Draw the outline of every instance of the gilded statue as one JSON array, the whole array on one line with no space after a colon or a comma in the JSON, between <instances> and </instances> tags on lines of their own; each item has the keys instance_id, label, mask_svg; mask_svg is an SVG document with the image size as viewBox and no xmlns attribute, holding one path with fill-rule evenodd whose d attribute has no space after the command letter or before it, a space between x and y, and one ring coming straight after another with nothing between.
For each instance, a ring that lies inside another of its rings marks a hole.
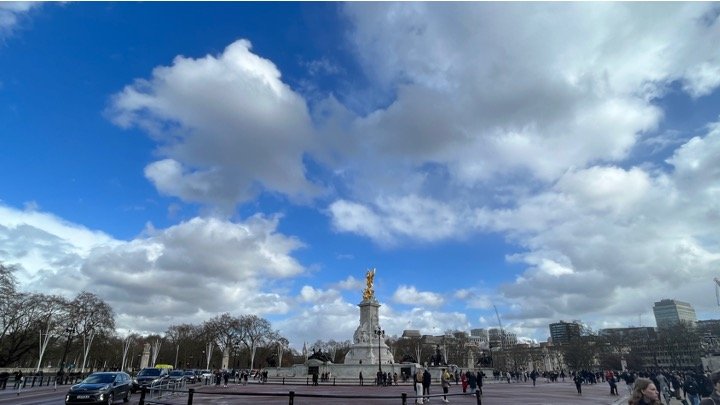
<instances>
[{"instance_id":1,"label":"gilded statue","mask_svg":"<svg viewBox=\"0 0 720 405\"><path fill-rule=\"evenodd\" d=\"M374 282L375 268L368 270L366 274L366 287L363 292L363 300L370 300L374 299L374 290L373 286Z\"/></svg>"}]
</instances>

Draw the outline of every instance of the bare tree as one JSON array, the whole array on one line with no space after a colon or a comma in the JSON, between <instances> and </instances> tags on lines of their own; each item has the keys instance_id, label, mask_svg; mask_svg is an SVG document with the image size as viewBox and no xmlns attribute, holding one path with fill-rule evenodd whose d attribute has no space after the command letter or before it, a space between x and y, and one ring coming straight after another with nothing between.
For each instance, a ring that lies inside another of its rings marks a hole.
<instances>
[{"instance_id":1,"label":"bare tree","mask_svg":"<svg viewBox=\"0 0 720 405\"><path fill-rule=\"evenodd\" d=\"M241 334L242 327L240 318L234 317L227 313L215 317L205 323L204 326L208 333L214 340L214 342L223 354L222 359L221 368L228 368L228 364L230 355L230 351L233 345L238 339Z\"/></svg>"},{"instance_id":2,"label":"bare tree","mask_svg":"<svg viewBox=\"0 0 720 405\"><path fill-rule=\"evenodd\" d=\"M241 334L238 340L250 351L250 368L252 369L254 365L254 361L257 348L263 344L272 334L272 330L270 324L266 319L258 317L255 315L245 315L241 317Z\"/></svg>"},{"instance_id":3,"label":"bare tree","mask_svg":"<svg viewBox=\"0 0 720 405\"><path fill-rule=\"evenodd\" d=\"M82 291L69 303L69 318L77 333L83 341L83 352L82 371L84 372L92 342L97 333L104 332L114 331L115 327L114 314L112 308L106 303L93 293Z\"/></svg>"},{"instance_id":4,"label":"bare tree","mask_svg":"<svg viewBox=\"0 0 720 405\"><path fill-rule=\"evenodd\" d=\"M37 322L40 330L39 335L40 339L38 360L36 372L40 370L44 354L49 344L53 337L57 338L64 330L64 326L62 320L67 303L62 297L56 296L46 296L41 294L36 296L36 300L38 304L38 315Z\"/></svg>"}]
</instances>

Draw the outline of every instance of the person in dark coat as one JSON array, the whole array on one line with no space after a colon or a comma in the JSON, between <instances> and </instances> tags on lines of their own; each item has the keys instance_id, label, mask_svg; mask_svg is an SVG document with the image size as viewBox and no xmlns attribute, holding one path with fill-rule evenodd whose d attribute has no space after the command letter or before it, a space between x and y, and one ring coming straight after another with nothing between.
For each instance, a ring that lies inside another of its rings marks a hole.
<instances>
[{"instance_id":1,"label":"person in dark coat","mask_svg":"<svg viewBox=\"0 0 720 405\"><path fill-rule=\"evenodd\" d=\"M578 395L582 395L582 385L583 379L580 374L579 372L576 372L573 380L575 384L578 394Z\"/></svg>"},{"instance_id":2,"label":"person in dark coat","mask_svg":"<svg viewBox=\"0 0 720 405\"><path fill-rule=\"evenodd\" d=\"M714 388L712 394L707 398L702 399L699 405L720 405L720 371L715 371L710 376L710 380Z\"/></svg>"},{"instance_id":3,"label":"person in dark coat","mask_svg":"<svg viewBox=\"0 0 720 405\"><path fill-rule=\"evenodd\" d=\"M428 403L429 399L428 395L430 395L431 375L427 369L425 369L423 374L423 378L422 382L423 390L424 401Z\"/></svg>"}]
</instances>

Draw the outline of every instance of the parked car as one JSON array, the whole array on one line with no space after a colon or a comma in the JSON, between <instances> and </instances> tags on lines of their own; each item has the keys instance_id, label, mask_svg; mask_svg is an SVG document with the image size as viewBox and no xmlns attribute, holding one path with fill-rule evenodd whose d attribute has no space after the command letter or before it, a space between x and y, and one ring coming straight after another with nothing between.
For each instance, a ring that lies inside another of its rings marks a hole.
<instances>
[{"instance_id":1,"label":"parked car","mask_svg":"<svg viewBox=\"0 0 720 405\"><path fill-rule=\"evenodd\" d=\"M190 370L186 370L188 371L184 371L184 375L188 383L196 383L198 380L198 378L194 371Z\"/></svg>"},{"instance_id":2,"label":"parked car","mask_svg":"<svg viewBox=\"0 0 720 405\"><path fill-rule=\"evenodd\" d=\"M118 399L128 402L130 398L133 384L131 377L127 373L121 372L96 372L91 374L79 383L72 386L66 395L65 400L65 405L78 404L111 404Z\"/></svg>"},{"instance_id":3,"label":"parked car","mask_svg":"<svg viewBox=\"0 0 720 405\"><path fill-rule=\"evenodd\" d=\"M144 386L151 386L156 385L168 379L168 369L162 368L147 367L140 370L135 378L133 382L133 392L140 390Z\"/></svg>"},{"instance_id":4,"label":"parked car","mask_svg":"<svg viewBox=\"0 0 720 405\"><path fill-rule=\"evenodd\" d=\"M185 377L185 372L182 370L173 370L169 372L168 377L171 382L180 383L187 379Z\"/></svg>"}]
</instances>

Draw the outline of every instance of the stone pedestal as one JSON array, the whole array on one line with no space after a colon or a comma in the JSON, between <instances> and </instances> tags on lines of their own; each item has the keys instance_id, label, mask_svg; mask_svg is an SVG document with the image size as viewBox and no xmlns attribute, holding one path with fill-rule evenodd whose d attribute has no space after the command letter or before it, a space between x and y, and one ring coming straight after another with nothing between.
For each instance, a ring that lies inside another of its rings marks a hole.
<instances>
[{"instance_id":1,"label":"stone pedestal","mask_svg":"<svg viewBox=\"0 0 720 405\"><path fill-rule=\"evenodd\" d=\"M149 362L150 364L150 345L149 343L145 343L140 363L140 368L143 368L150 367Z\"/></svg>"},{"instance_id":2,"label":"stone pedestal","mask_svg":"<svg viewBox=\"0 0 720 405\"><path fill-rule=\"evenodd\" d=\"M371 299L365 299L358 305L360 308L360 322L353 336L353 344L344 359L344 364L390 364L394 363L394 358L384 340L384 337L378 337L375 332L379 326L379 310L380 304L373 298Z\"/></svg>"}]
</instances>

